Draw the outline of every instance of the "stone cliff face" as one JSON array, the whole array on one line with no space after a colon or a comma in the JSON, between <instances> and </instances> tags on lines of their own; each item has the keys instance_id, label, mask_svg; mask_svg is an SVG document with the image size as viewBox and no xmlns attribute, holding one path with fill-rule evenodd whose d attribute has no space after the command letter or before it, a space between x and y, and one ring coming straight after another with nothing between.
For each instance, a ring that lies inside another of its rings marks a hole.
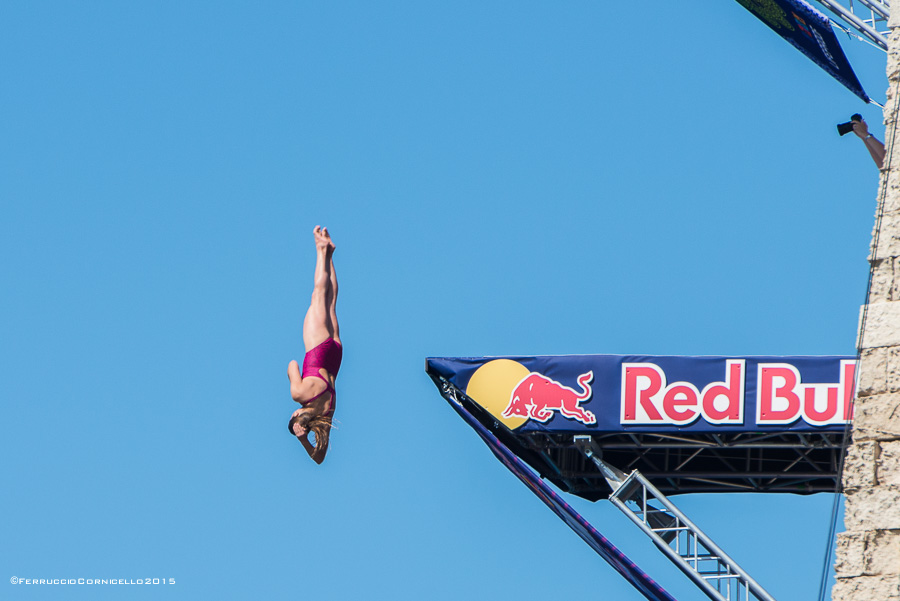
<instances>
[{"instance_id":1,"label":"stone cliff face","mask_svg":"<svg viewBox=\"0 0 900 601\"><path fill-rule=\"evenodd\" d=\"M900 83L900 2L892 2L887 72L889 83L885 115L887 156L882 174L876 215L881 215L880 230L876 240L875 229L869 260L874 273L865 321L860 332L861 351L860 376L852 434L853 438L844 467L843 484L846 501L845 532L838 535L835 566L837 581L832 591L832 601L900 601L900 140L897 119Z\"/></svg>"}]
</instances>

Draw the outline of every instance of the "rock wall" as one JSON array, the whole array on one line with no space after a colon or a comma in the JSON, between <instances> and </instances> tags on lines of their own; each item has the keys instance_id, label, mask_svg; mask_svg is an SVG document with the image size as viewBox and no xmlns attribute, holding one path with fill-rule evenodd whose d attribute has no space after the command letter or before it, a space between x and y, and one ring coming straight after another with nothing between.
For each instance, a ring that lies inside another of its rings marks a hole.
<instances>
[{"instance_id":1,"label":"rock wall","mask_svg":"<svg viewBox=\"0 0 900 601\"><path fill-rule=\"evenodd\" d=\"M859 345L861 349L860 375L853 427L853 439L844 465L843 482L845 498L845 531L837 536L835 569L837 581L832 591L832 601L900 601L900 143L896 113L900 80L900 0L894 0L892 4L887 72L889 83L885 115L887 159L882 173L876 213L884 209L877 244L874 233L869 259L874 272L865 323L861 325ZM891 153L891 145L896 138L897 148Z\"/></svg>"}]
</instances>

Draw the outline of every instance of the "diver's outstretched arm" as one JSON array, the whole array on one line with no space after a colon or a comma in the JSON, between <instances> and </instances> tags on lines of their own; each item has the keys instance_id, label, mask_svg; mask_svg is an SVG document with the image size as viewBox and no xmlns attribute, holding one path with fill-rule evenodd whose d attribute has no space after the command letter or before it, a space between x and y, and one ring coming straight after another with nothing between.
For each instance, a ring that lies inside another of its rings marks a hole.
<instances>
[{"instance_id":1,"label":"diver's outstretched arm","mask_svg":"<svg viewBox=\"0 0 900 601\"><path fill-rule=\"evenodd\" d=\"M311 444L306 436L302 436L298 438L306 451L309 455L317 464L321 464L324 459L324 453L319 453L317 448Z\"/></svg>"}]
</instances>

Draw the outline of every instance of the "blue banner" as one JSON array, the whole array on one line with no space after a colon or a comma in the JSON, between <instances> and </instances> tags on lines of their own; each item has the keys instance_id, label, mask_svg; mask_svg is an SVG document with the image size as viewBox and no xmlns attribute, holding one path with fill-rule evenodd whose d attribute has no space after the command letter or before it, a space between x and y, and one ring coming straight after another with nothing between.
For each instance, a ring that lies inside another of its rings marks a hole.
<instances>
[{"instance_id":1,"label":"blue banner","mask_svg":"<svg viewBox=\"0 0 900 601\"><path fill-rule=\"evenodd\" d=\"M457 403L449 403L478 434L498 459L612 567L650 601L677 601L610 542L545 483L538 477L501 442L464 408Z\"/></svg>"},{"instance_id":2,"label":"blue banner","mask_svg":"<svg viewBox=\"0 0 900 601\"><path fill-rule=\"evenodd\" d=\"M852 416L856 374L855 356L746 356L742 357L692 356L571 355L561 356L456 358L427 358L426 370L449 381L503 424L518 433L538 431L583 433L798 432L842 432Z\"/></svg>"},{"instance_id":3,"label":"blue banner","mask_svg":"<svg viewBox=\"0 0 900 601\"><path fill-rule=\"evenodd\" d=\"M827 17L802 0L736 0L777 33L865 102L870 101L847 59L843 51Z\"/></svg>"}]
</instances>

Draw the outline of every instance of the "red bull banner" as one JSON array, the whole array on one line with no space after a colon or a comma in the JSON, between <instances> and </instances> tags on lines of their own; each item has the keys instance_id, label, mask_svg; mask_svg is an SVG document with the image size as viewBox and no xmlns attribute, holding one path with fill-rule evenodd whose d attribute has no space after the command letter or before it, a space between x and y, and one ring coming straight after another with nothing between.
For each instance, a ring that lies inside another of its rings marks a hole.
<instances>
[{"instance_id":1,"label":"red bull banner","mask_svg":"<svg viewBox=\"0 0 900 601\"><path fill-rule=\"evenodd\" d=\"M676 601L673 597L626 556L568 504L549 486L519 459L463 406L455 402L450 402L451 407L471 426L500 461L599 555L646 598L652 601Z\"/></svg>"},{"instance_id":2,"label":"red bull banner","mask_svg":"<svg viewBox=\"0 0 900 601\"><path fill-rule=\"evenodd\" d=\"M842 432L852 416L856 376L855 356L749 356L745 357L689 356L572 355L560 356L466 358L429 358L425 368L430 374L442 376L511 430L559 432L652 432L673 431L716 432L755 431Z\"/></svg>"}]
</instances>

